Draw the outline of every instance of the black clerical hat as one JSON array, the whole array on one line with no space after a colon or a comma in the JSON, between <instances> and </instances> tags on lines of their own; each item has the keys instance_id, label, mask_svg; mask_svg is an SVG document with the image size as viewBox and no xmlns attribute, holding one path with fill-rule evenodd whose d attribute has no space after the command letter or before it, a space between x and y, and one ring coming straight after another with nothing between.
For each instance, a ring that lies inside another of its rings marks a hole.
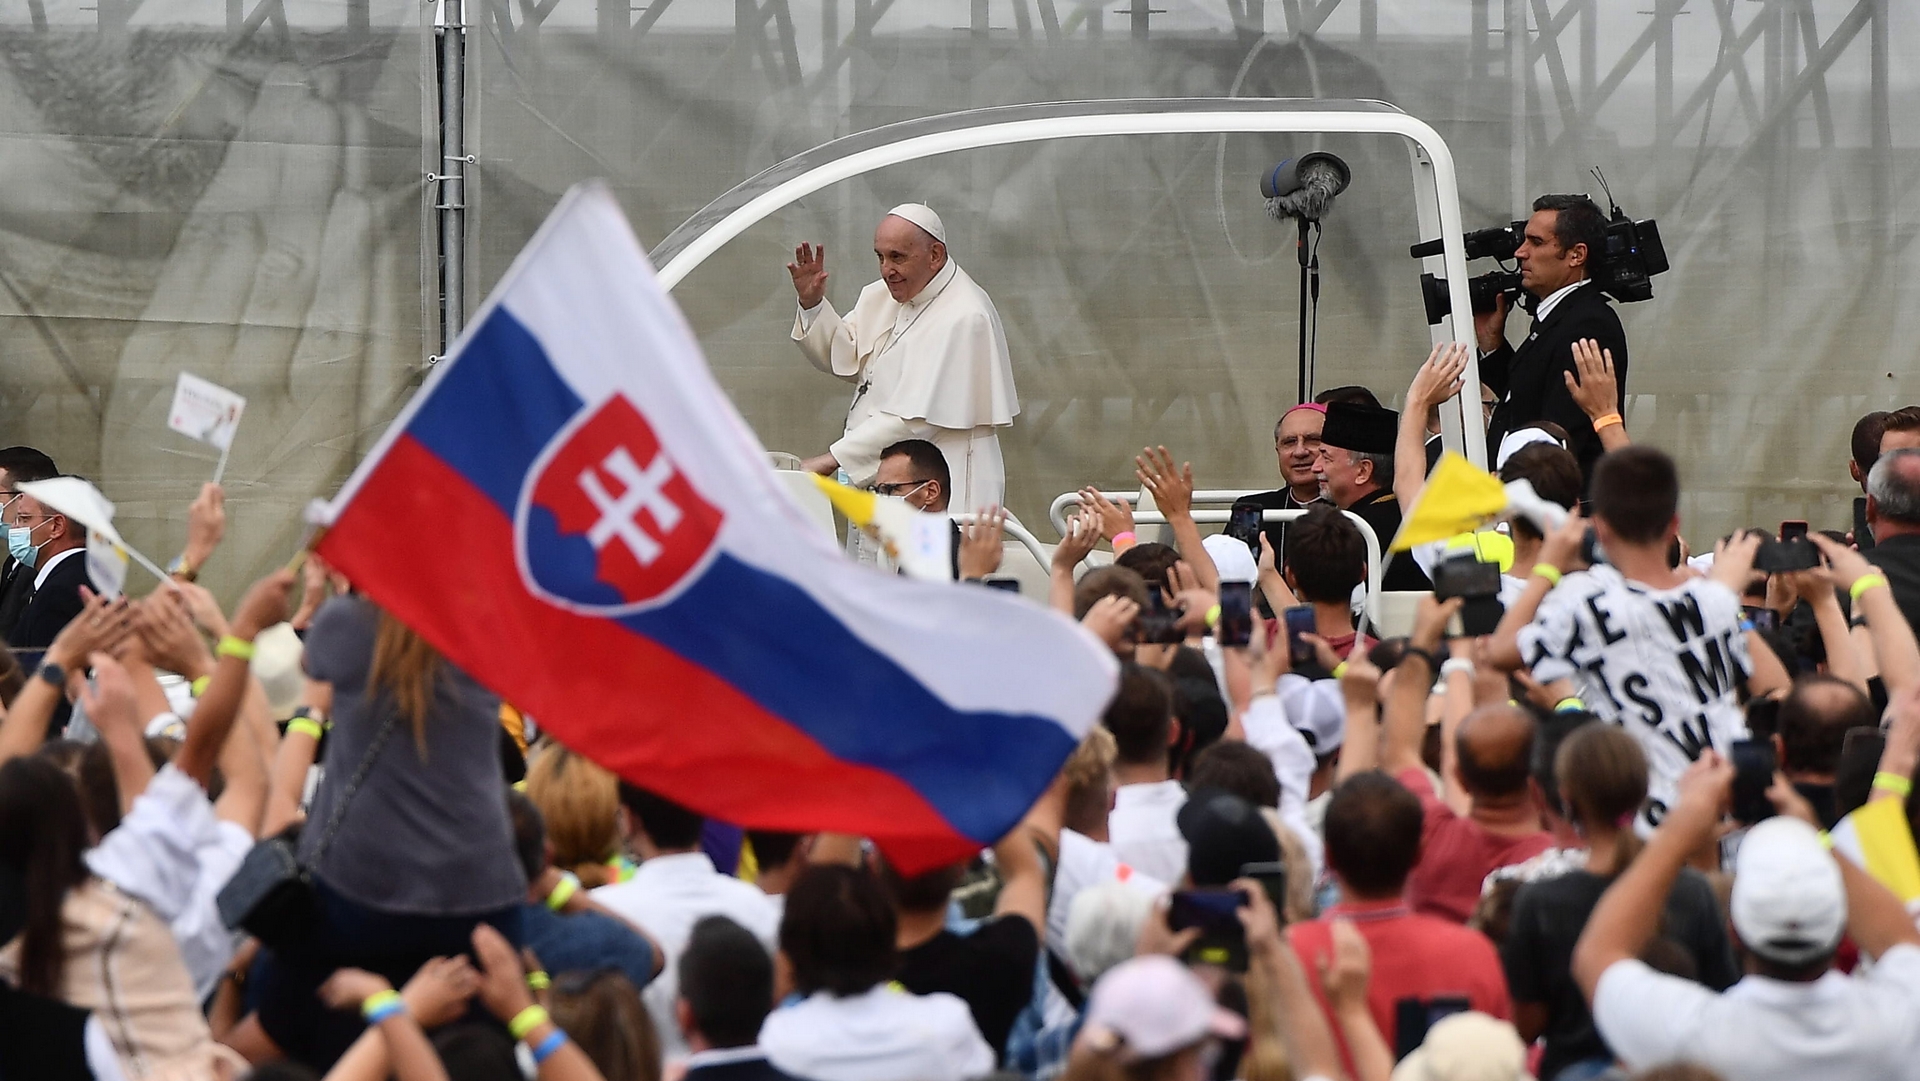
<instances>
[{"instance_id":1,"label":"black clerical hat","mask_svg":"<svg viewBox=\"0 0 1920 1081\"><path fill-rule=\"evenodd\" d=\"M1394 453L1400 414L1388 409L1345 402L1332 402L1327 405L1327 415L1321 438L1326 445L1358 453L1389 455Z\"/></svg>"}]
</instances>

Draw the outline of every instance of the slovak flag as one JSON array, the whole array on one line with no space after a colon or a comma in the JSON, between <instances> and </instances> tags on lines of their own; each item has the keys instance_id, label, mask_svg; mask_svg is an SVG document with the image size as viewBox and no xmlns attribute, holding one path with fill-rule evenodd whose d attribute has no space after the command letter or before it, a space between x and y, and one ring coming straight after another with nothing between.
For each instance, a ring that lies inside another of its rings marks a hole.
<instances>
[{"instance_id":1,"label":"slovak flag","mask_svg":"<svg viewBox=\"0 0 1920 1081\"><path fill-rule=\"evenodd\" d=\"M869 836L908 874L964 858L1015 826L1106 706L1116 681L1116 662L1092 635L1060 614L993 590L894 577L851 563L786 494L755 437L712 376L687 324L664 291L612 196L596 183L571 190L517 260L455 346L331 503L315 507L326 532L317 550L378 603L569 746L633 782L712 816L747 827Z\"/></svg>"}]
</instances>

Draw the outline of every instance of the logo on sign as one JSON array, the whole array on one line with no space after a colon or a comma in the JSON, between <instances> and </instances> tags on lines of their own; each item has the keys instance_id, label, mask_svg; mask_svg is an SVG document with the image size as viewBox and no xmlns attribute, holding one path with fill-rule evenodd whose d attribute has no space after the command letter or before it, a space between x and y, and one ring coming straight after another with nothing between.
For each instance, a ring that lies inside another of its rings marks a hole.
<instances>
[{"instance_id":1,"label":"logo on sign","mask_svg":"<svg viewBox=\"0 0 1920 1081\"><path fill-rule=\"evenodd\" d=\"M615 395L590 412L584 411L557 434L535 462L520 495L516 516L516 556L524 580L536 595L559 606L591 614L620 615L660 603L696 574L714 549L723 514L695 490L648 423L627 398Z\"/></svg>"}]
</instances>

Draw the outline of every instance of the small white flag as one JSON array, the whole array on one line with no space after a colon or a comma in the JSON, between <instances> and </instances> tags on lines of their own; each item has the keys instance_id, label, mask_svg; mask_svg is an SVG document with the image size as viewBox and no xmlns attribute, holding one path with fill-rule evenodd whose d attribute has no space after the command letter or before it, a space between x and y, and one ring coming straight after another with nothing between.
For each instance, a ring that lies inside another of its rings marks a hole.
<instances>
[{"instance_id":1,"label":"small white flag","mask_svg":"<svg viewBox=\"0 0 1920 1081\"><path fill-rule=\"evenodd\" d=\"M171 429L218 448L222 455L213 478L216 485L220 481L246 402L243 396L202 378L183 371L179 374L167 424Z\"/></svg>"}]
</instances>

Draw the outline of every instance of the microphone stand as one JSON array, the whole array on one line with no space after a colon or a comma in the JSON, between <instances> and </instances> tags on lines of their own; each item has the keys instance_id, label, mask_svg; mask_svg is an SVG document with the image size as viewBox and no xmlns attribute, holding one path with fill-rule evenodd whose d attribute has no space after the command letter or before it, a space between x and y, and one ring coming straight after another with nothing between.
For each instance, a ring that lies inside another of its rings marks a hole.
<instances>
[{"instance_id":1,"label":"microphone stand","mask_svg":"<svg viewBox=\"0 0 1920 1081\"><path fill-rule=\"evenodd\" d=\"M1307 323L1310 303L1309 277L1318 269L1311 270L1308 243L1309 222L1304 216L1297 219L1298 231L1296 250L1300 273L1300 294L1298 336L1298 402L1309 402L1308 347Z\"/></svg>"},{"instance_id":2,"label":"microphone stand","mask_svg":"<svg viewBox=\"0 0 1920 1081\"><path fill-rule=\"evenodd\" d=\"M1297 258L1300 268L1300 294L1298 348L1298 364L1299 402L1310 402L1309 392L1312 386L1317 349L1317 306L1320 294L1320 267L1317 252L1317 238L1322 227L1320 221L1298 217ZM1316 241L1309 247L1309 229L1315 233ZM1309 321L1312 325L1311 343L1309 336Z\"/></svg>"}]
</instances>

